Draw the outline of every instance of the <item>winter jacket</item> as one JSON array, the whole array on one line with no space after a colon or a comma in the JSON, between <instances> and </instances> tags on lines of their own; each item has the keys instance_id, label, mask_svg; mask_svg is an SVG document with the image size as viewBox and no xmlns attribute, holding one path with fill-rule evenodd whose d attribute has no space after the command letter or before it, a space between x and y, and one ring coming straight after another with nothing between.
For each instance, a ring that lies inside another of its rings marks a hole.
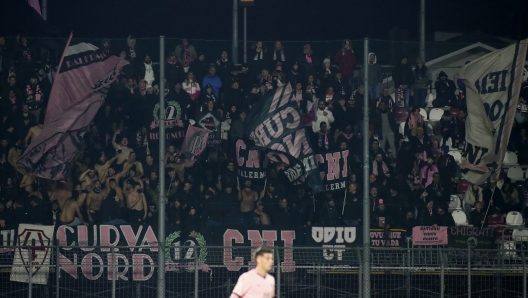
<instances>
[{"instance_id":1,"label":"winter jacket","mask_svg":"<svg viewBox=\"0 0 528 298\"><path fill-rule=\"evenodd\" d=\"M413 86L413 90L420 89L428 89L428 87L432 82L431 77L431 73L424 64L421 68L425 70L423 72L420 69L416 68L414 70L414 76L415 80ZM423 73L424 72L425 72L424 76Z\"/></svg>"},{"instance_id":2,"label":"winter jacket","mask_svg":"<svg viewBox=\"0 0 528 298\"><path fill-rule=\"evenodd\" d=\"M182 45L178 45L175 49L175 54L177 58L178 63L183 66L184 65L183 56L183 47ZM196 51L193 45L188 45L187 48L191 56L191 63L196 60L196 59L198 56Z\"/></svg>"},{"instance_id":3,"label":"winter jacket","mask_svg":"<svg viewBox=\"0 0 528 298\"><path fill-rule=\"evenodd\" d=\"M329 131L331 127L331 123L333 123L335 119L332 112L326 108L323 110L317 109L316 114L316 120L313 122L312 127L313 131L316 133L320 131L320 123L324 122L327 124L327 128ZM326 116L322 113L327 112Z\"/></svg>"},{"instance_id":4,"label":"winter jacket","mask_svg":"<svg viewBox=\"0 0 528 298\"><path fill-rule=\"evenodd\" d=\"M454 81L448 79L444 80L439 80L435 82L435 86L437 99L439 99L445 101L451 101L456 100L456 94L455 96L456 86L454 82Z\"/></svg>"},{"instance_id":5,"label":"winter jacket","mask_svg":"<svg viewBox=\"0 0 528 298\"><path fill-rule=\"evenodd\" d=\"M414 80L415 80L413 71L411 67L407 64L401 64L401 63L396 65L393 69L392 75L395 87L399 87L401 85L406 85L409 87L414 84Z\"/></svg>"},{"instance_id":6,"label":"winter jacket","mask_svg":"<svg viewBox=\"0 0 528 298\"><path fill-rule=\"evenodd\" d=\"M435 173L438 173L438 168L437 166L433 164L434 165L425 165L421 170L421 177L425 187L429 186L433 181L433 177Z\"/></svg>"},{"instance_id":7,"label":"winter jacket","mask_svg":"<svg viewBox=\"0 0 528 298\"><path fill-rule=\"evenodd\" d=\"M219 91L222 86L222 82L219 76L216 75L212 77L210 76L208 76L204 77L202 84L202 86L204 86L211 85L213 89L213 92L218 99L219 97Z\"/></svg>"},{"instance_id":8,"label":"winter jacket","mask_svg":"<svg viewBox=\"0 0 528 298\"><path fill-rule=\"evenodd\" d=\"M381 65L377 63L377 57L374 52L373 54L372 52L368 54L370 55L374 55L375 59L373 63L372 64L369 60L368 67L368 82L369 86L372 86L380 84L383 82L383 78L381 70ZM365 68L363 66L360 71L360 73L359 78L362 79L364 75L364 72Z\"/></svg>"},{"instance_id":9,"label":"winter jacket","mask_svg":"<svg viewBox=\"0 0 528 298\"><path fill-rule=\"evenodd\" d=\"M374 133L378 135L381 139L384 139L382 127L382 116L380 110L375 110L377 111L373 113L372 117L372 121L374 128ZM390 127L393 133L396 134L398 133L398 128L395 122L394 114L391 112L386 112L387 115Z\"/></svg>"},{"instance_id":10,"label":"winter jacket","mask_svg":"<svg viewBox=\"0 0 528 298\"><path fill-rule=\"evenodd\" d=\"M336 63L344 76L347 77L351 77L353 74L356 61L355 52L351 49L346 50L344 49L340 49L336 51L336 52L333 59L334 63Z\"/></svg>"},{"instance_id":11,"label":"winter jacket","mask_svg":"<svg viewBox=\"0 0 528 298\"><path fill-rule=\"evenodd\" d=\"M472 187L471 185L466 191L464 197L464 203L473 206L477 201L479 202L483 202L483 191L481 187L478 187L478 195L477 197Z\"/></svg>"}]
</instances>

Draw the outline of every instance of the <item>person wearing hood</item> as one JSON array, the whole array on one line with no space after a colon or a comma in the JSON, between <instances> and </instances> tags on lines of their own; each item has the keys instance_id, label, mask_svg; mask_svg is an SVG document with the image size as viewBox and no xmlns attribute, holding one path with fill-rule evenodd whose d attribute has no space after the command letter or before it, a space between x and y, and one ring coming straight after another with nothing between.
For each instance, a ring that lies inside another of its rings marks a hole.
<instances>
[{"instance_id":1,"label":"person wearing hood","mask_svg":"<svg viewBox=\"0 0 528 298\"><path fill-rule=\"evenodd\" d=\"M342 47L335 52L333 59L334 63L336 63L341 71L343 75L343 79L352 87L352 81L354 69L356 61L356 57L354 52L352 48L351 42L348 38L342 42Z\"/></svg>"},{"instance_id":2,"label":"person wearing hood","mask_svg":"<svg viewBox=\"0 0 528 298\"><path fill-rule=\"evenodd\" d=\"M169 57L166 61L165 66L165 75L167 80L170 84L174 84L176 82L182 82L185 75L185 73L182 65L178 62L176 53L171 53L170 52Z\"/></svg>"},{"instance_id":3,"label":"person wearing hood","mask_svg":"<svg viewBox=\"0 0 528 298\"><path fill-rule=\"evenodd\" d=\"M193 45L189 44L189 41L185 38L183 38L180 45L176 46L176 47L174 52L177 58L178 63L182 66L185 72L188 72L189 69L198 56L196 51Z\"/></svg>"},{"instance_id":4,"label":"person wearing hood","mask_svg":"<svg viewBox=\"0 0 528 298\"><path fill-rule=\"evenodd\" d=\"M140 63L136 68L136 72L138 80L146 80L148 85L152 85L152 83L157 79L155 78L159 75L159 71L158 67L153 64L150 56L148 55L149 54L145 55L143 63Z\"/></svg>"},{"instance_id":5,"label":"person wearing hood","mask_svg":"<svg viewBox=\"0 0 528 298\"><path fill-rule=\"evenodd\" d=\"M384 149L386 148L386 144L388 143L391 153L395 155L396 151L395 142L395 136L398 132L398 128L396 124L393 112L388 109L386 104L383 101L379 103L377 110L373 114L373 120L375 135L377 135L379 139L381 148Z\"/></svg>"},{"instance_id":6,"label":"person wearing hood","mask_svg":"<svg viewBox=\"0 0 528 298\"><path fill-rule=\"evenodd\" d=\"M400 61L393 69L392 74L394 85L397 90L398 98L399 103L403 98L405 108L410 112L410 107L409 103L411 86L413 85L415 79L413 71L411 67L408 63L407 57L403 57Z\"/></svg>"},{"instance_id":7,"label":"person wearing hood","mask_svg":"<svg viewBox=\"0 0 528 298\"><path fill-rule=\"evenodd\" d=\"M298 57L297 61L298 61L300 66L302 66L302 71L307 75L315 75L316 73L316 67L320 66L320 61L316 54L313 52L310 44L306 44L303 49L303 50L302 54Z\"/></svg>"},{"instance_id":8,"label":"person wearing hood","mask_svg":"<svg viewBox=\"0 0 528 298\"><path fill-rule=\"evenodd\" d=\"M437 213L433 221L433 226L452 227L456 225L452 216L448 211L448 206L444 204L437 206Z\"/></svg>"},{"instance_id":9,"label":"person wearing hood","mask_svg":"<svg viewBox=\"0 0 528 298\"><path fill-rule=\"evenodd\" d=\"M414 100L414 107L425 108L425 103L427 95L427 91L428 87L432 82L431 77L431 73L420 57L417 61L416 66L414 72L415 81L412 87L413 96Z\"/></svg>"},{"instance_id":10,"label":"person wearing hood","mask_svg":"<svg viewBox=\"0 0 528 298\"><path fill-rule=\"evenodd\" d=\"M216 73L216 67L214 66L210 66L209 69L208 73L206 77L204 77L202 84L204 86L210 85L213 89L213 93L217 99L218 97L219 99L219 93L222 86L222 81L218 75Z\"/></svg>"},{"instance_id":11,"label":"person wearing hood","mask_svg":"<svg viewBox=\"0 0 528 298\"><path fill-rule=\"evenodd\" d=\"M369 61L367 65L368 71L368 87L369 93L371 97L376 99L380 97L381 85L383 81L383 78L381 70L381 65L377 63L377 57L375 53L371 52L369 55ZM360 71L359 78L363 78L365 69L363 66Z\"/></svg>"},{"instance_id":12,"label":"person wearing hood","mask_svg":"<svg viewBox=\"0 0 528 298\"><path fill-rule=\"evenodd\" d=\"M438 80L435 83L436 94L436 98L433 102L433 106L436 108L447 106L452 107L458 107L458 102L457 104L455 92L456 90L456 86L453 80L448 79L447 74L443 71L441 71L438 76Z\"/></svg>"}]
</instances>

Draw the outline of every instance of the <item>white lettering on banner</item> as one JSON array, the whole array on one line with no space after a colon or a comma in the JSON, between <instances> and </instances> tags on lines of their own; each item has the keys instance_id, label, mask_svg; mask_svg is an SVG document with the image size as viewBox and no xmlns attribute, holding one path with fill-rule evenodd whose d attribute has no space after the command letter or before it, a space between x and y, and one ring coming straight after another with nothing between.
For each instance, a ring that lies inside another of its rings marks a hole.
<instances>
[{"instance_id":1,"label":"white lettering on banner","mask_svg":"<svg viewBox=\"0 0 528 298\"><path fill-rule=\"evenodd\" d=\"M244 244L244 237L240 231L231 229L227 229L223 236L224 247L224 264L229 271L239 271L245 263L244 257L234 257L232 247L233 243L238 244ZM284 244L284 259L282 272L291 272L295 270L295 263L293 260L293 252L287 248L293 247L293 242L295 239L295 231L281 231L281 240ZM262 245L265 242L267 246L273 247L277 239L277 230L263 230L261 235L258 230L247 230L247 239L251 241L251 246L254 247ZM255 265L250 260L248 264Z\"/></svg>"},{"instance_id":2,"label":"white lettering on banner","mask_svg":"<svg viewBox=\"0 0 528 298\"><path fill-rule=\"evenodd\" d=\"M383 231L371 231L370 234L371 242L371 246L385 246L396 247L400 246L401 232L397 231L391 231L387 233Z\"/></svg>"},{"instance_id":3,"label":"white lettering on banner","mask_svg":"<svg viewBox=\"0 0 528 298\"><path fill-rule=\"evenodd\" d=\"M334 251L337 255L337 260L342 262L343 258L343 252L346 250L345 245L323 245L323 258L329 261L333 260L334 258L334 254L330 252Z\"/></svg>"},{"instance_id":4,"label":"white lettering on banner","mask_svg":"<svg viewBox=\"0 0 528 298\"><path fill-rule=\"evenodd\" d=\"M284 130L284 127L291 129L298 127L300 123L300 117L299 112L292 108L287 108L284 113L278 113L267 119L257 126L255 130L250 134L250 138L255 141L255 144L261 147L267 147L271 142L271 138L276 138L280 137ZM277 147L272 149L286 152L284 146L279 144L273 144ZM301 150L297 152L293 152L290 154L298 159ZM304 130L299 130L300 136L304 135Z\"/></svg>"},{"instance_id":5,"label":"white lettering on banner","mask_svg":"<svg viewBox=\"0 0 528 298\"><path fill-rule=\"evenodd\" d=\"M353 243L356 239L356 227L312 227L312 238L315 242L320 243L320 242L327 243L331 242L340 243Z\"/></svg>"},{"instance_id":6,"label":"white lettering on banner","mask_svg":"<svg viewBox=\"0 0 528 298\"><path fill-rule=\"evenodd\" d=\"M2 245L2 247L0 247L0 253L11 252L15 250L11 247L15 245L15 232L14 228L9 230L1 230L0 233L0 242Z\"/></svg>"},{"instance_id":7,"label":"white lettering on banner","mask_svg":"<svg viewBox=\"0 0 528 298\"><path fill-rule=\"evenodd\" d=\"M285 174L290 182L296 181L298 179L302 176L303 172L302 166L299 164L297 164L285 170L284 171Z\"/></svg>"},{"instance_id":8,"label":"white lettering on banner","mask_svg":"<svg viewBox=\"0 0 528 298\"><path fill-rule=\"evenodd\" d=\"M266 173L265 171L259 172L248 171L240 170L240 169L236 172L238 172L238 176L246 178L258 179L262 179L266 177Z\"/></svg>"}]
</instances>

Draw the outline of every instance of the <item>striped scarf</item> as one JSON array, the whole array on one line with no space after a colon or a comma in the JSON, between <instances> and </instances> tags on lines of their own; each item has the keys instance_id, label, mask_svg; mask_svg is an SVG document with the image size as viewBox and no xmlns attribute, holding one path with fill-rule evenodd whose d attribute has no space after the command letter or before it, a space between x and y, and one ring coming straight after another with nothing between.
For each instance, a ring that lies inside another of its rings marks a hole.
<instances>
[{"instance_id":1,"label":"striped scarf","mask_svg":"<svg viewBox=\"0 0 528 298\"><path fill-rule=\"evenodd\" d=\"M281 56L279 61L283 61L282 62L286 61L284 52L281 48L279 51L280 52L280 56ZM276 61L277 61L277 50L274 51L273 60Z\"/></svg>"}]
</instances>

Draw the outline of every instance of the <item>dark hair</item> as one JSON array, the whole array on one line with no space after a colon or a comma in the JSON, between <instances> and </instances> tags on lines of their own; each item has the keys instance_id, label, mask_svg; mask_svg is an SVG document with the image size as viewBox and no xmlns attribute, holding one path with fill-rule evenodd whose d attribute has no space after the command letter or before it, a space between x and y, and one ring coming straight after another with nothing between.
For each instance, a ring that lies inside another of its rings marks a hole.
<instances>
[{"instance_id":1,"label":"dark hair","mask_svg":"<svg viewBox=\"0 0 528 298\"><path fill-rule=\"evenodd\" d=\"M254 253L254 258L256 261L257 257L262 256L265 254L273 254L273 250L271 248L267 247L259 247Z\"/></svg>"}]
</instances>

